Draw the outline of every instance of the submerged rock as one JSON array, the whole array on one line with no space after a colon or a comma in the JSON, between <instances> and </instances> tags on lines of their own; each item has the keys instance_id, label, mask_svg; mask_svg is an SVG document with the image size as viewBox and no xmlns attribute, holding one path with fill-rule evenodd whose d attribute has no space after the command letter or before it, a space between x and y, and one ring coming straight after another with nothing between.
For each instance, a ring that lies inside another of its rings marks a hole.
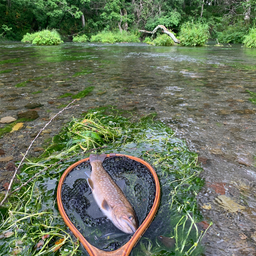
<instances>
[{"instance_id":1,"label":"submerged rock","mask_svg":"<svg viewBox=\"0 0 256 256\"><path fill-rule=\"evenodd\" d=\"M43 106L43 104L39 103L29 103L25 105L25 108L29 109L33 109L38 108Z\"/></svg>"},{"instance_id":2,"label":"submerged rock","mask_svg":"<svg viewBox=\"0 0 256 256\"><path fill-rule=\"evenodd\" d=\"M176 242L175 238L168 237L162 236L158 236L158 240L162 242L162 244L168 248L170 248L174 247L174 246Z\"/></svg>"},{"instance_id":3,"label":"submerged rock","mask_svg":"<svg viewBox=\"0 0 256 256\"><path fill-rule=\"evenodd\" d=\"M243 154L239 154L236 159L239 164L242 164L246 166L252 166L253 160L252 162L252 157L248 155Z\"/></svg>"},{"instance_id":4,"label":"submerged rock","mask_svg":"<svg viewBox=\"0 0 256 256\"><path fill-rule=\"evenodd\" d=\"M13 156L7 156L5 157L0 157L0 162L8 162L12 160L13 160Z\"/></svg>"},{"instance_id":5,"label":"submerged rock","mask_svg":"<svg viewBox=\"0 0 256 256\"><path fill-rule=\"evenodd\" d=\"M247 114L255 114L256 112L255 110L247 109L243 109L245 110L233 110L232 112L236 114L246 115Z\"/></svg>"},{"instance_id":6,"label":"submerged rock","mask_svg":"<svg viewBox=\"0 0 256 256\"><path fill-rule=\"evenodd\" d=\"M13 117L9 116L5 117L4 117L0 119L0 123L10 123L15 121L17 120Z\"/></svg>"},{"instance_id":7,"label":"submerged rock","mask_svg":"<svg viewBox=\"0 0 256 256\"><path fill-rule=\"evenodd\" d=\"M39 116L37 111L33 110L32 111L28 111L20 113L17 114L17 115L19 119L21 118L25 118L30 120L34 120L38 118Z\"/></svg>"}]
</instances>

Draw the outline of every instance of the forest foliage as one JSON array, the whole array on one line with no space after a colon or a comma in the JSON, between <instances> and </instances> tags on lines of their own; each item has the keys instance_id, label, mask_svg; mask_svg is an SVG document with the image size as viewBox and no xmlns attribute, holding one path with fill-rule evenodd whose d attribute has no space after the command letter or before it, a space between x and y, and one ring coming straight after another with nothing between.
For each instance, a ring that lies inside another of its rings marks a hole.
<instances>
[{"instance_id":1,"label":"forest foliage","mask_svg":"<svg viewBox=\"0 0 256 256\"><path fill-rule=\"evenodd\" d=\"M137 32L140 28L151 31L159 24L163 25L170 29L178 35L185 24L201 23L209 28L210 37L224 43L242 43L245 38L249 33L250 29L255 28L256 0L128 0L107 0L103 1L89 0L0 0L0 38L5 38L11 40L21 40L28 32L29 34L47 29L51 30L56 29L64 41L71 40L73 36L79 36L83 34L90 38L103 31L118 31L121 33L124 31ZM142 40L148 35L140 34Z\"/></svg>"}]
</instances>

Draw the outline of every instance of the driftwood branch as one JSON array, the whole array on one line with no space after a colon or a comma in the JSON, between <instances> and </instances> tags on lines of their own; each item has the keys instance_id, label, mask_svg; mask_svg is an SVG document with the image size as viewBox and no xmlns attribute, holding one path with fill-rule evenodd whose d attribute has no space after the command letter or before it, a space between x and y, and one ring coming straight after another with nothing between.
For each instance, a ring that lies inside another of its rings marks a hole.
<instances>
[{"instance_id":1,"label":"driftwood branch","mask_svg":"<svg viewBox=\"0 0 256 256\"><path fill-rule=\"evenodd\" d=\"M159 28L163 30L163 34L164 33L168 35L172 38L175 43L180 43L180 42L174 35L174 34L169 31L166 27L162 25L158 25L153 31L139 30L139 32L148 33L152 34L156 33L156 32Z\"/></svg>"},{"instance_id":2,"label":"driftwood branch","mask_svg":"<svg viewBox=\"0 0 256 256\"><path fill-rule=\"evenodd\" d=\"M24 155L17 168L16 167L13 175L11 179L7 190L5 196L1 202L0 205L1 207L7 198L11 189L12 185L13 182L16 176L18 171L23 163L27 155L33 144L39 136L44 129L45 131L45 129L53 120L54 119L59 115L65 110L71 107L69 106L71 105L77 100L74 100L71 102L64 108L51 118L49 122L45 124L45 125L38 133L34 139L33 139Z\"/></svg>"}]
</instances>

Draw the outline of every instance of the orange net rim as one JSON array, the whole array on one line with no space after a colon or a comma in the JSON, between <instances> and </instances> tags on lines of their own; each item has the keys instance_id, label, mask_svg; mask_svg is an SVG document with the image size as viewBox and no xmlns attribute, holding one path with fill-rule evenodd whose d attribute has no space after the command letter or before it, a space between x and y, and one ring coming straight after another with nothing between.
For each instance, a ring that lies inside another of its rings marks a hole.
<instances>
[{"instance_id":1,"label":"orange net rim","mask_svg":"<svg viewBox=\"0 0 256 256\"><path fill-rule=\"evenodd\" d=\"M65 223L70 229L75 236L76 236L86 249L90 256L103 255L115 255L122 256L129 255L132 249L145 232L153 220L156 213L158 209L160 202L160 184L156 173L152 166L148 163L141 159L133 156L122 154L107 154L106 157L118 156L122 157L126 157L141 163L147 167L150 171L153 177L155 184L155 189L156 189L154 202L152 207L150 211L142 223L136 231L128 242L118 249L114 251L109 252L100 250L89 243L74 225L68 217L65 211L62 203L61 192L63 183L69 172L73 170L77 166L82 163L89 160L89 158L82 159L68 167L62 175L59 182L57 190L57 203L59 211Z\"/></svg>"}]
</instances>

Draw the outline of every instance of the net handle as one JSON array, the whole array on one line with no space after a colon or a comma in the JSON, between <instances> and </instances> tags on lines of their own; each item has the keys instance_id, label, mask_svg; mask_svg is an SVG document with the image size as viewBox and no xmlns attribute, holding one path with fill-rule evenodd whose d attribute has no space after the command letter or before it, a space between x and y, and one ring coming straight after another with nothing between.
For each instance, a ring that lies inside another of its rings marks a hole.
<instances>
[{"instance_id":1,"label":"net handle","mask_svg":"<svg viewBox=\"0 0 256 256\"><path fill-rule=\"evenodd\" d=\"M158 209L160 201L160 184L156 173L152 166L148 163L141 159L133 156L122 154L113 154L107 154L106 158L107 157L118 156L122 157L126 157L141 163L147 167L150 171L153 177L155 184L156 190L154 202L152 207L150 211L142 223L133 235L128 242L118 249L114 251L108 252L101 250L90 244L76 228L70 220L67 215L65 211L62 203L61 192L63 183L66 177L69 173L71 171L77 166L82 163L89 160L89 158L83 159L73 164L65 170L60 179L57 190L57 202L60 213L65 223L79 240L88 252L90 256L128 256L135 245L145 232L153 220L156 213Z\"/></svg>"}]
</instances>

